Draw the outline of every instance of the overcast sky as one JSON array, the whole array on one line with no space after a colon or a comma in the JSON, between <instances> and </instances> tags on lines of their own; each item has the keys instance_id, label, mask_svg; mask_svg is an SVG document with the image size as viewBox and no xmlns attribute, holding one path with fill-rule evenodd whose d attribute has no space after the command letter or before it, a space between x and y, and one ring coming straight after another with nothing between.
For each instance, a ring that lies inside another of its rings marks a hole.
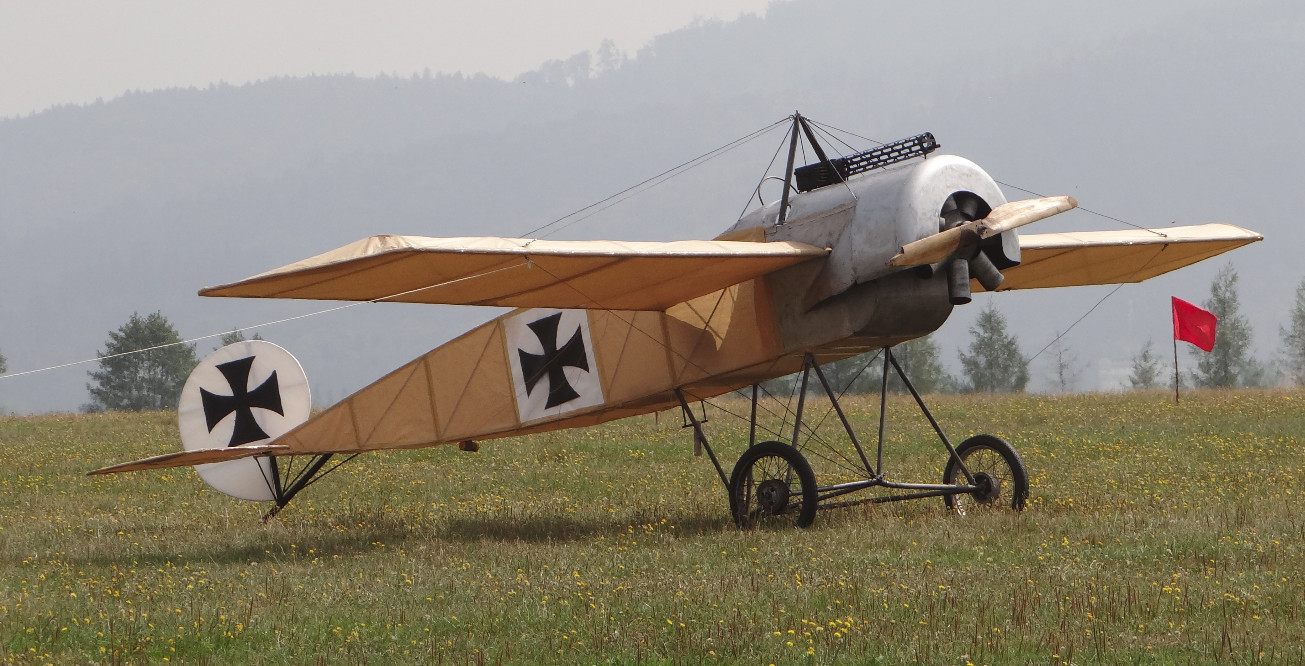
<instances>
[{"instance_id":1,"label":"overcast sky","mask_svg":"<svg viewBox=\"0 0 1305 666\"><path fill-rule=\"evenodd\" d=\"M0 118L23 115L59 104L108 100L128 91L205 85L220 81L237 85L276 76L347 73L370 76L382 73L406 76L429 68L433 73L482 72L504 79L535 68L543 62L598 48L606 38L631 55L654 37L702 19L732 20L742 13L763 14L770 0L486 0L474 2L395 0L356 2L341 0L227 0L212 2L167 0L108 2L0 0Z\"/></svg>"}]
</instances>

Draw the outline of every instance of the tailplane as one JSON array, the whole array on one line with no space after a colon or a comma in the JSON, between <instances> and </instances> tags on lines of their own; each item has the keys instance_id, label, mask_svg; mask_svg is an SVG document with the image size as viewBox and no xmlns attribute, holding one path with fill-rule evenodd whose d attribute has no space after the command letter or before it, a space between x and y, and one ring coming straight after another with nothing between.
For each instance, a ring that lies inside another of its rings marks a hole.
<instances>
[{"instance_id":1,"label":"tailplane","mask_svg":"<svg viewBox=\"0 0 1305 666\"><path fill-rule=\"evenodd\" d=\"M255 501L278 501L284 493L276 459L266 454L274 450L266 444L307 420L310 415L311 399L307 379L298 361L285 349L264 340L244 340L218 349L203 360L191 373L180 395L178 423L183 446L188 454L180 454L184 460L218 459L223 461L194 465L198 475L212 488L233 497Z\"/></svg>"}]
</instances>

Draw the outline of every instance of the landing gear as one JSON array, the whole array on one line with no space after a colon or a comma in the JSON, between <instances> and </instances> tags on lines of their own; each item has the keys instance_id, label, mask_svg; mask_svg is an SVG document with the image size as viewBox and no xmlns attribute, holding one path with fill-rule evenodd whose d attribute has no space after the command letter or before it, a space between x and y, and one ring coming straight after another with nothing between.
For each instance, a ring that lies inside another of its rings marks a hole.
<instances>
[{"instance_id":1,"label":"landing gear","mask_svg":"<svg viewBox=\"0 0 1305 666\"><path fill-rule=\"evenodd\" d=\"M745 529L788 521L800 528L808 527L814 521L817 505L817 488L815 476L808 462L796 448L777 441L767 441L752 446L742 455L734 467L729 486L731 506L735 523Z\"/></svg>"},{"instance_id":2,"label":"landing gear","mask_svg":"<svg viewBox=\"0 0 1305 666\"><path fill-rule=\"evenodd\" d=\"M1004 509L1023 510L1029 496L1028 474L1020 457L1008 442L991 435L976 435L954 448L888 348L883 353L878 442L872 459L863 448L834 391L813 354L807 352L796 395L797 403L790 425L787 416L781 430L791 427L792 441L757 441L758 386L752 386L749 447L741 456L728 478L702 430L706 419L695 416L683 391L677 390L686 427L693 427L695 446L707 452L729 496L731 517L740 528L787 524L808 528L814 520L815 510L940 496L958 516ZM890 370L897 373L948 453L942 483L912 483L889 480L884 467L887 382ZM827 434L817 431L824 418L813 424L803 419L808 386L812 376L828 398L851 447L836 447ZM833 482L820 486L809 460L822 466L822 474L833 473ZM882 495L848 499L852 494L880 487L890 492ZM787 440L787 433L774 432Z\"/></svg>"},{"instance_id":3,"label":"landing gear","mask_svg":"<svg viewBox=\"0 0 1305 666\"><path fill-rule=\"evenodd\" d=\"M1028 474L1021 458L1012 446L1003 439L990 435L977 435L962 442L956 449L956 456L949 460L944 470L943 483L950 485L964 485L964 478L960 476L960 466L957 461L963 461L973 478L974 491L968 493L944 496L945 506L961 516L1008 507L1018 512L1024 509L1029 493Z\"/></svg>"},{"instance_id":4,"label":"landing gear","mask_svg":"<svg viewBox=\"0 0 1305 666\"><path fill-rule=\"evenodd\" d=\"M264 479L273 492L275 505L262 517L262 522L267 523L273 518L302 490L358 455L355 453L342 460L338 460L333 466L326 468L327 463L332 459L334 454L329 453L310 456L306 463L296 467L294 463L295 457L286 457L282 459L270 457L270 475L265 473Z\"/></svg>"}]
</instances>

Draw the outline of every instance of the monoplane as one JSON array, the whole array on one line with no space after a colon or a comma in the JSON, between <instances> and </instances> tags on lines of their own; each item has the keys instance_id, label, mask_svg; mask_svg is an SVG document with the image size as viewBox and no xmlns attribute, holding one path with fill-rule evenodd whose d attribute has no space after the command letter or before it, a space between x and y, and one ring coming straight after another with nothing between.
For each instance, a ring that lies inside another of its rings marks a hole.
<instances>
[{"instance_id":1,"label":"monoplane","mask_svg":"<svg viewBox=\"0 0 1305 666\"><path fill-rule=\"evenodd\" d=\"M1016 449L998 437L980 434L953 445L892 353L893 346L934 332L975 292L1139 282L1263 238L1255 232L1226 224L1020 235L1018 228L1076 207L1070 196L1008 201L995 180L967 158L934 153L939 144L927 133L841 157L828 157L806 117L793 115L780 197L751 211L715 239L665 242L571 241L526 238L375 236L241 281L200 290L201 296L504 306L514 309L428 352L312 417L306 382L294 358L273 344L250 340L222 348L196 367L179 400L184 451L95 470L94 474L194 465L207 483L234 497L274 502L273 514L316 479L359 452L451 445L475 451L482 441L598 424L615 419L678 408L727 492L732 518L743 527L774 520L809 526L820 508L935 496L959 513L985 508L1022 509L1029 495L1028 473ZM942 479L928 483L899 481L885 471L883 397L891 373L900 377L940 440L946 456ZM822 367L873 350L882 354L878 444L867 452ZM692 403L737 390L751 396L749 446L727 474ZM757 406L762 382L797 373L796 410L781 434L758 438ZM807 403L808 393L828 399L843 428L845 453L815 454ZM821 483L810 463L812 454L854 470ZM794 168L803 137L817 161Z\"/></svg>"}]
</instances>

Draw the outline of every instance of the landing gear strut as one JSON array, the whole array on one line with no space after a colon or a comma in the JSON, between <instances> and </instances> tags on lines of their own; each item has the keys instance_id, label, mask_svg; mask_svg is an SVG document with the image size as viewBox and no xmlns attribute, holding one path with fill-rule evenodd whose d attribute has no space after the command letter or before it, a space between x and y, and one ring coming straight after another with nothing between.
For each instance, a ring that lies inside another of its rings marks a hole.
<instances>
[{"instance_id":1,"label":"landing gear strut","mask_svg":"<svg viewBox=\"0 0 1305 666\"><path fill-rule=\"evenodd\" d=\"M954 448L889 349L885 347L881 382L878 442L872 464L814 355L807 352L801 373L791 442L770 441L756 442L758 386L753 385L749 448L742 454L728 479L702 429L703 422L692 413L684 393L677 391L688 428L694 428L695 445L707 451L727 491L732 518L741 529L784 524L807 527L814 521L816 510L941 496L947 508L959 516L1004 509L1022 511L1029 496L1028 474L1020 456L1008 442L991 435L975 435ZM897 482L889 479L884 471L884 438L887 386L890 369L896 372L935 431L948 455L941 484ZM815 377L842 425L855 455L837 450L815 434L815 427L803 421L807 389L811 376ZM820 486L807 456L813 456L864 478ZM848 499L844 496L875 488L887 489L888 494ZM812 451L812 442L823 443L833 451Z\"/></svg>"}]
</instances>

